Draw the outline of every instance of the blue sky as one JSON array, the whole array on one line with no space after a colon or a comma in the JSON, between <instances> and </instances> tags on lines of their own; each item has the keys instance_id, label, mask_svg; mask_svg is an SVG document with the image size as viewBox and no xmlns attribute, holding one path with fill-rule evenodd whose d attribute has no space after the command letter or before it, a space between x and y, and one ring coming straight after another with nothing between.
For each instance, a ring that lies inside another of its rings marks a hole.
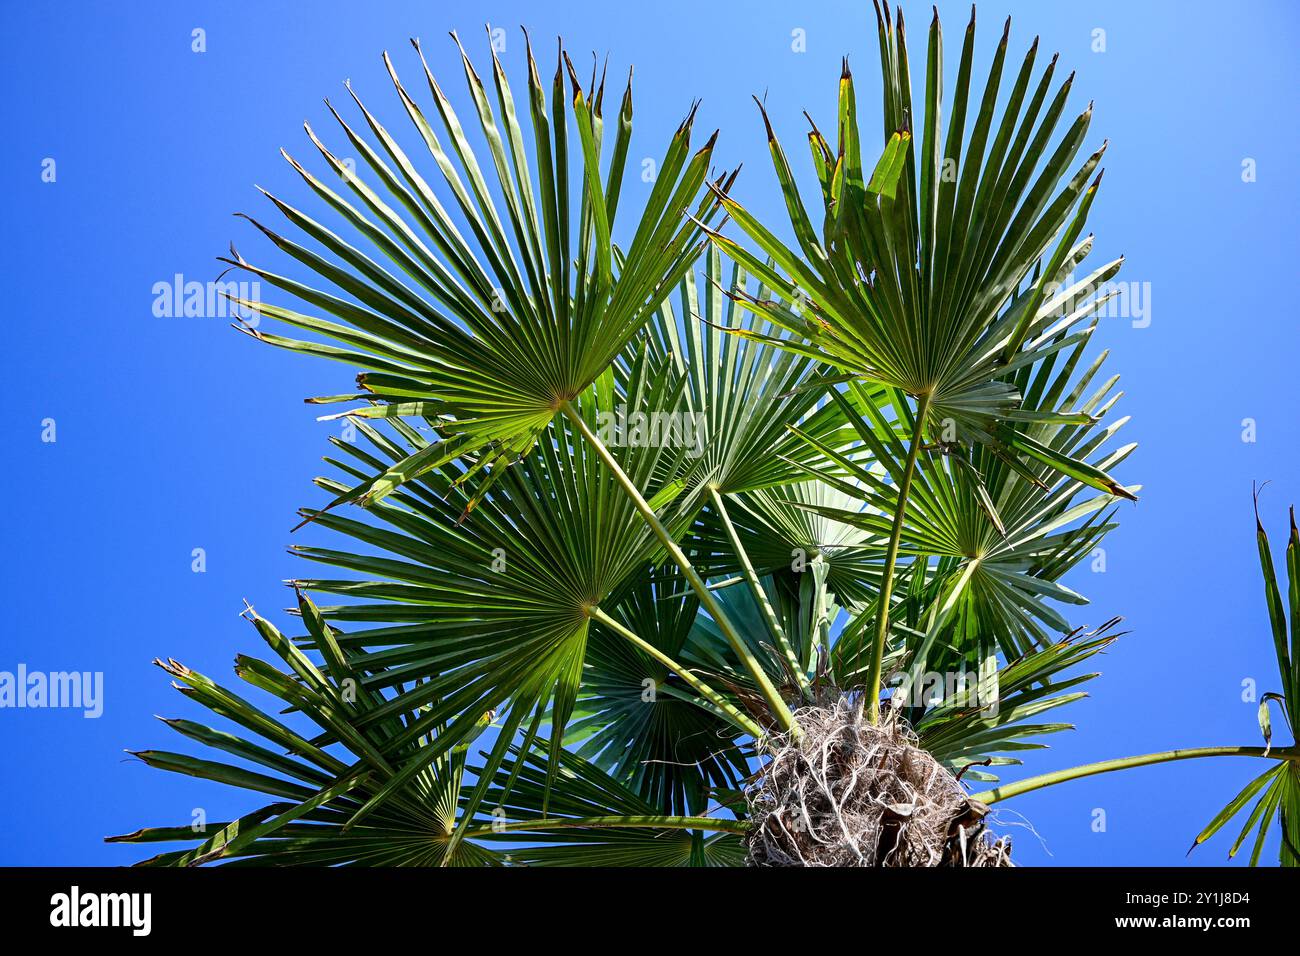
<instances>
[{"instance_id":1,"label":"blue sky","mask_svg":"<svg viewBox=\"0 0 1300 956\"><path fill-rule=\"evenodd\" d=\"M304 190L276 151L311 152L300 123L327 119L321 97L345 100L345 77L396 127L396 104L378 54L387 48L405 71L414 69L408 36L422 36L432 67L460 91L450 27L482 55L484 21L507 29L505 68L520 77L524 23L550 62L550 38L562 32L575 60L610 52L612 75L636 64L635 158L657 153L694 98L701 97L700 128L722 127L720 164L747 163L737 192L760 217L785 221L751 94L764 94L777 131L801 166L802 110L831 118L841 55L848 54L874 108L876 37L869 2L704 4L665 0L650 6L600 2L445 4L260 3L4 4L1 176L6 212L7 405L3 567L9 603L0 634L0 669L103 671L105 712L96 720L68 710L0 710L0 750L9 765L0 798L0 864L122 864L140 858L140 849L103 845L103 835L248 809L246 797L203 782L152 771L122 752L178 743L151 715L198 716L149 662L161 654L223 679L236 651L260 651L255 633L238 615L245 597L265 613L286 605L298 562L285 552L295 507L317 501L310 483L337 423L317 423L303 396L347 390L352 373L257 346L216 318L155 317L154 283L215 278L227 243L259 244L232 211L261 211L254 182L301 200ZM1133 632L1102 658L1103 676L1070 715L1080 728L1031 758L1024 774L1167 747L1259 741L1254 704L1242 702L1242 680L1278 689L1254 552L1251 480L1271 480L1260 510L1279 544L1288 503L1299 498L1295 278L1300 132L1294 117L1300 9L1290 2L1098 2L1075 4L989 0L980 4L979 63L987 63L1006 13L1013 14L1012 50L1024 50L1036 32L1077 76L1071 105L1097 100L1089 147L1109 137L1106 178L1090 219L1097 263L1126 254L1123 278L1148 290L1149 325L1114 317L1098 332L1125 384L1126 437L1142 444L1121 475L1145 489L1108 542L1105 574L1079 567L1069 582L1093 601L1072 613L1080 625L1123 614ZM1253 763L1231 760L1170 765L1073 783L1008 804L1036 831L1012 829L1023 864L1182 864L1193 835L1252 776ZM969 7L941 2L951 70ZM929 4L906 4L914 63L921 59ZM1228 844L1222 837L1193 854L1192 863L1222 863ZM192 51L194 29L205 30L206 52ZM207 570L193 572L193 549L203 548ZM42 441L44 420L53 419L57 441ZM1243 420L1253 419L1255 441L1243 441ZM1254 160L1255 182L1243 182L1244 161ZM804 30L805 52L792 50L794 31Z\"/></svg>"}]
</instances>

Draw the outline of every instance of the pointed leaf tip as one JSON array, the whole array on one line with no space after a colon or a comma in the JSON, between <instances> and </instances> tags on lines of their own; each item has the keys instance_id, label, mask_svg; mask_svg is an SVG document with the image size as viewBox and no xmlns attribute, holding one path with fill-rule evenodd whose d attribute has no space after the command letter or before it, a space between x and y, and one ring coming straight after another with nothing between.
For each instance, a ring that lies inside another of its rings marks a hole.
<instances>
[{"instance_id":1,"label":"pointed leaf tip","mask_svg":"<svg viewBox=\"0 0 1300 956\"><path fill-rule=\"evenodd\" d=\"M1259 515L1258 504L1259 498L1264 488L1269 482L1267 481L1257 485L1252 480L1252 494L1254 511L1257 527L1257 532L1262 535L1266 534Z\"/></svg>"},{"instance_id":2,"label":"pointed leaf tip","mask_svg":"<svg viewBox=\"0 0 1300 956\"><path fill-rule=\"evenodd\" d=\"M678 135L689 131L693 125L696 114L701 102L700 100L695 100L692 105L687 115L679 126L677 131Z\"/></svg>"},{"instance_id":3,"label":"pointed leaf tip","mask_svg":"<svg viewBox=\"0 0 1300 956\"><path fill-rule=\"evenodd\" d=\"M758 107L764 124L767 138L769 143L775 142L776 138L770 120L769 116L762 101L755 94L752 98Z\"/></svg>"}]
</instances>

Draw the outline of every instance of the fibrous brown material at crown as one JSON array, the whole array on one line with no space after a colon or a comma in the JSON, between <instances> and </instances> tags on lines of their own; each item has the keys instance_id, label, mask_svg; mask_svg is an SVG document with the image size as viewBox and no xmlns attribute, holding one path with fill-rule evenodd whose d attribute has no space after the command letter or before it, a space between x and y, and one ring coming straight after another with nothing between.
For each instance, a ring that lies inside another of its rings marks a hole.
<instances>
[{"instance_id":1,"label":"fibrous brown material at crown","mask_svg":"<svg viewBox=\"0 0 1300 956\"><path fill-rule=\"evenodd\" d=\"M861 700L837 693L824 703L799 709L794 713L802 733L796 741L785 735L771 737L760 743L771 759L748 792L752 826L747 837L748 863L759 866L881 866L886 867L1011 866L1009 840L992 838L983 822L988 809L967 795L955 775L917 745L914 736L888 708L877 726L863 718Z\"/></svg>"}]
</instances>

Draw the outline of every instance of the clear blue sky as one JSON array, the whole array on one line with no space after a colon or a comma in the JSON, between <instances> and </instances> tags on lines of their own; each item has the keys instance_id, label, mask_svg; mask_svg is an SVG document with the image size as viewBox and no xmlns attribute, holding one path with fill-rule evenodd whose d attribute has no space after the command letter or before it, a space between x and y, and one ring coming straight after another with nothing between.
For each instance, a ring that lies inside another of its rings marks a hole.
<instances>
[{"instance_id":1,"label":"clear blue sky","mask_svg":"<svg viewBox=\"0 0 1300 956\"><path fill-rule=\"evenodd\" d=\"M347 389L351 372L258 346L217 319L154 317L152 285L176 275L213 280L228 240L258 245L236 210L261 211L254 182L300 200L305 192L276 150L310 153L300 122L326 123L323 95L343 101L345 77L396 127L398 109L378 54L386 49L411 73L410 35L422 36L434 69L461 91L449 27L482 55L484 21L509 29L503 60L518 84L524 51L516 27L525 23L550 62L550 38L562 32L576 61L609 51L615 75L636 64L635 158L657 152L694 97L702 96L701 127L721 126L720 163L747 162L738 192L761 216L784 221L750 93L762 93L793 158L803 166L801 110L832 117L840 56L848 53L867 89L874 89L876 38L870 2L580 3L6 3L1 13L4 150L6 380L1 669L104 671L105 714L95 721L71 711L0 710L0 864L121 864L140 858L140 848L105 846L99 838L143 825L186 823L197 806L213 820L248 806L245 796L129 761L121 750L179 744L151 715L198 717L149 660L166 654L224 680L236 651L261 651L253 629L237 617L245 597L265 613L288 603L281 581L300 570L285 550L295 507L317 501L309 484L335 424L317 423L303 396ZM1079 568L1071 583L1094 603L1073 613L1080 624L1123 614L1134 632L1106 655L1091 698L1071 710L1079 729L1031 759L1026 775L1091 760L1183 745L1258 742L1254 705L1240 701L1243 678L1277 689L1254 551L1250 482L1271 478L1262 513L1280 542L1287 503L1300 499L1295 214L1300 205L1300 128L1295 119L1300 8L1290 2L1096 2L1077 4L992 0L980 3L979 62L987 63L1006 13L1013 13L1012 50L1023 50L1035 33L1077 73L1073 106L1097 100L1090 146L1110 138L1106 178L1091 217L1098 263L1125 253L1125 279L1151 284L1149 328L1113 318L1099 332L1126 387L1127 437L1142 444L1121 474L1146 488L1109 541L1106 573ZM1180 865L1195 833L1257 769L1245 760L1170 765L1076 783L1013 802L1042 838L1016 831L1023 863ZM969 6L941 2L952 69ZM921 61L929 4L906 4L915 63ZM1221 863L1227 844L1220 838L1193 855L1194 863ZM192 549L206 549L207 572L192 572ZM206 53L191 52L193 28L206 30ZM1257 182L1242 182L1243 159L1256 160ZM791 51L792 30L806 31L806 53ZM45 418L56 420L57 442L41 442ZM1257 441L1242 442L1244 418L1256 420ZM1106 52L1092 52L1094 29L1106 30ZM42 182L44 159L55 159L56 182ZM1093 832L1094 809L1106 811L1106 832Z\"/></svg>"}]
</instances>

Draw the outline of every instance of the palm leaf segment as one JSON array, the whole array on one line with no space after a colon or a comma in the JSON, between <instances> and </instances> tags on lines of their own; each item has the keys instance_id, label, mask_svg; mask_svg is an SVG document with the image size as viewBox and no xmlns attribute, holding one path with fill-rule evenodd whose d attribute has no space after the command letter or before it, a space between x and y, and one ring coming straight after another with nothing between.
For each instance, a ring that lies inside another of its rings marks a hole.
<instances>
[{"instance_id":1,"label":"palm leaf segment","mask_svg":"<svg viewBox=\"0 0 1300 956\"><path fill-rule=\"evenodd\" d=\"M488 157L481 161L459 116L420 55L436 115L433 121L403 84L387 54L383 60L408 116L453 201L444 206L419 165L348 87L369 132L368 136L330 109L365 171L356 173L307 126L308 135L346 191L284 154L314 194L373 249L365 252L287 202L266 194L287 220L322 250L317 251L252 220L273 243L323 280L320 289L254 264L235 253L230 262L313 307L310 315L266 302L242 303L267 317L340 344L293 339L258 329L246 330L263 342L360 366L360 393L318 398L317 402L367 400L374 405L352 413L374 417L410 416L434 422L445 441L432 442L340 495L338 500L377 501L403 482L458 457L471 456L475 465L467 474L485 491L504 465L529 452L563 403L584 392L626 346L695 256L699 230L692 220L711 221L718 203L699 194L708 174L714 139L691 155L692 112L674 134L624 256L617 256L612 237L631 135L632 106L630 77L616 121L608 161L602 170L604 76L584 93L571 63L562 51L548 100L529 47L527 97L532 135L527 134L501 64L493 53L491 93L461 49L464 72ZM567 113L572 113L578 136L572 139Z\"/></svg>"},{"instance_id":2,"label":"palm leaf segment","mask_svg":"<svg viewBox=\"0 0 1300 956\"><path fill-rule=\"evenodd\" d=\"M1268 692L1261 697L1258 711L1260 728L1266 743L1265 756L1273 747L1272 707L1280 713L1293 741L1297 740L1295 707L1300 686L1300 537L1292 507L1285 561L1285 578L1289 595L1284 602L1268 538L1256 512L1257 543L1265 589L1265 597L1279 672L1280 692ZM1193 848L1209 839L1255 801L1229 851L1230 858L1235 856L1254 830L1255 836L1250 857L1252 867L1259 861L1274 820L1278 821L1281 834L1278 862L1287 867L1300 866L1300 759L1281 760L1247 784L1215 817L1196 838Z\"/></svg>"},{"instance_id":3,"label":"palm leaf segment","mask_svg":"<svg viewBox=\"0 0 1300 956\"><path fill-rule=\"evenodd\" d=\"M736 505L728 507L728 514L741 546L736 549L724 529L715 522L703 523L698 532L715 551L712 559L719 574L734 574L744 570L737 560L740 552L762 573L772 572L785 579L785 571L794 571L793 582L801 578L805 569L825 567L826 585L841 605L855 610L870 604L879 592L882 539L828 514L846 512L858 516L862 494L851 482L836 478L830 470L814 469L831 480L804 480L737 496ZM842 488L854 488L852 495Z\"/></svg>"},{"instance_id":4,"label":"palm leaf segment","mask_svg":"<svg viewBox=\"0 0 1300 956\"><path fill-rule=\"evenodd\" d=\"M1003 457L1038 459L1116 496L1130 493L1087 463L1057 456L1026 437L1018 424L1056 414L1026 410L1010 375L1038 358L1039 334L1056 321L1079 322L1106 299L1085 295L1118 271L1119 259L1066 289L1061 285L1092 247L1080 236L1101 175L1089 185L1105 144L1066 178L1088 129L1091 106L1071 122L1057 147L1048 151L1074 77L1069 77L1051 94L1056 58L1032 84L1037 48L1036 39L1017 73L1000 119L996 109L1009 36L1005 30L978 104L970 97L975 17L966 30L946 136L941 113L942 40L938 17L931 23L919 159L913 128L914 111L904 25L878 9L886 148L871 174L865 171L853 80L846 62L839 89L838 144L834 150L815 124L808 136L824 215L819 233L798 190L788 160L763 110L770 150L799 249L790 248L731 197L718 190L722 203L735 222L771 261L770 265L730 238L713 233L715 241L777 294L753 299L750 306L796 336L795 347L852 377L888 386L922 401L917 427L950 420L964 441L985 443ZM967 138L968 111L973 111L973 125Z\"/></svg>"},{"instance_id":5,"label":"palm leaf segment","mask_svg":"<svg viewBox=\"0 0 1300 956\"><path fill-rule=\"evenodd\" d=\"M977 687L973 681L964 687L938 689L935 699L903 702L905 716L914 726L922 746L951 770L963 770L966 780L997 781L996 773L972 768L1022 764L1017 754L1047 747L1036 738L1075 728L1068 722L1030 722L1034 718L1088 696L1077 688L1098 676L1098 672L1066 673L1108 647L1122 635L1115 630L1117 618L1086 634L1079 628L1055 642L1008 661L984 687Z\"/></svg>"}]
</instances>

